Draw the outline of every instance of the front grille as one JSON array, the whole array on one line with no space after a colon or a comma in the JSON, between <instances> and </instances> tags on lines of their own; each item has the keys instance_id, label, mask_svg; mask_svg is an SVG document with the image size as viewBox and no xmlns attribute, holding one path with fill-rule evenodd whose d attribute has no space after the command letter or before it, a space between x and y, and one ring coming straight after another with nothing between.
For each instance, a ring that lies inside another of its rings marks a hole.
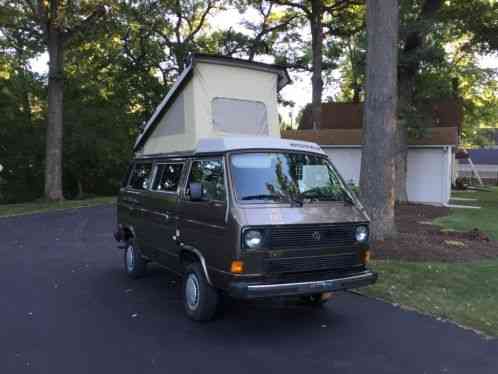
<instances>
[{"instance_id":1,"label":"front grille","mask_svg":"<svg viewBox=\"0 0 498 374\"><path fill-rule=\"evenodd\" d=\"M272 249L321 248L328 248L350 246L355 245L355 228L362 223L338 223L336 224L314 225L291 225L273 226L270 231L270 243L269 247Z\"/></svg>"},{"instance_id":2,"label":"front grille","mask_svg":"<svg viewBox=\"0 0 498 374\"><path fill-rule=\"evenodd\" d=\"M265 260L266 270L269 273L281 273L302 272L326 270L335 270L348 269L352 267L361 265L360 259L357 254L349 254L345 255L317 256L294 258L270 259Z\"/></svg>"}]
</instances>

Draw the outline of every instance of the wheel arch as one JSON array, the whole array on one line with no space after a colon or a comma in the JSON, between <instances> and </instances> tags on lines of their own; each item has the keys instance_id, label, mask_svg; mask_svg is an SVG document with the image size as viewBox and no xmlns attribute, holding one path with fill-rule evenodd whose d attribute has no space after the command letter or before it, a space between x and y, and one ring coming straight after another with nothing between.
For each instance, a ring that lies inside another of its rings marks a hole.
<instances>
[{"instance_id":1,"label":"wheel arch","mask_svg":"<svg viewBox=\"0 0 498 374\"><path fill-rule=\"evenodd\" d=\"M214 286L213 285L209 276L208 270L205 259L198 249L189 246L183 246L180 252L180 260L182 265L186 267L189 263L196 262L200 263L207 281L210 286Z\"/></svg>"},{"instance_id":2,"label":"wheel arch","mask_svg":"<svg viewBox=\"0 0 498 374\"><path fill-rule=\"evenodd\" d=\"M128 242L136 237L136 234L134 229L133 226L129 225L124 225L120 224L117 229L114 233L114 237L116 241L121 242L121 241Z\"/></svg>"}]
</instances>

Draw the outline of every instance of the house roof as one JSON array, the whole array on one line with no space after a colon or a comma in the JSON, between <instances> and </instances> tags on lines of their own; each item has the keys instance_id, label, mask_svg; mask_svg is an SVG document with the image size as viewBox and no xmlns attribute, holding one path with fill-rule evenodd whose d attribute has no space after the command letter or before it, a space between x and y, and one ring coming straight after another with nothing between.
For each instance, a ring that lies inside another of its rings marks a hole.
<instances>
[{"instance_id":1,"label":"house roof","mask_svg":"<svg viewBox=\"0 0 498 374\"><path fill-rule=\"evenodd\" d=\"M291 82L289 75L285 67L279 65L269 64L228 57L224 56L195 53L190 56L190 60L188 65L180 75L165 97L157 107L139 135L134 146L134 151L137 151L144 143L152 132L162 116L173 103L175 99L194 75L194 66L198 63L205 63L222 65L269 72L277 74L278 78L277 85L277 89L279 90Z\"/></svg>"},{"instance_id":2,"label":"house roof","mask_svg":"<svg viewBox=\"0 0 498 374\"><path fill-rule=\"evenodd\" d=\"M471 149L467 151L469 156L474 164L479 165L498 165L498 149ZM468 163L467 159L460 159L460 162L464 164Z\"/></svg>"},{"instance_id":3,"label":"house roof","mask_svg":"<svg viewBox=\"0 0 498 374\"><path fill-rule=\"evenodd\" d=\"M419 112L424 120L425 127L460 127L463 120L463 111L461 99L453 98L445 98L443 99L429 99L421 103ZM363 126L363 103L323 103L321 107L321 129L361 129ZM299 126L300 130L312 129L312 118L311 107L307 106L304 111Z\"/></svg>"},{"instance_id":4,"label":"house roof","mask_svg":"<svg viewBox=\"0 0 498 374\"><path fill-rule=\"evenodd\" d=\"M321 146L362 146L362 129L324 129L319 131L309 130L288 130L280 132L283 138L296 139L317 143ZM429 130L419 138L411 138L408 142L410 146L433 146L454 145L458 144L458 127L438 127L426 129Z\"/></svg>"}]
</instances>

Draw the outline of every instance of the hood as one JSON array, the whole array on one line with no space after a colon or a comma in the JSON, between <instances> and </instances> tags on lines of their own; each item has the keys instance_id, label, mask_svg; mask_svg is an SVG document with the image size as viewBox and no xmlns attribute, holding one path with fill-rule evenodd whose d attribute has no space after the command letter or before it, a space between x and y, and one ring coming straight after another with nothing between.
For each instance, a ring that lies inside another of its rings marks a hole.
<instances>
[{"instance_id":1,"label":"hood","mask_svg":"<svg viewBox=\"0 0 498 374\"><path fill-rule=\"evenodd\" d=\"M274 205L265 205L255 206L257 205L238 206L241 220L240 224L244 226L249 225L259 226L264 225L303 224L320 224L333 223L356 222L363 222L368 221L367 217L356 207L352 205L336 202L338 203L316 204L305 204L301 207L280 206Z\"/></svg>"}]
</instances>

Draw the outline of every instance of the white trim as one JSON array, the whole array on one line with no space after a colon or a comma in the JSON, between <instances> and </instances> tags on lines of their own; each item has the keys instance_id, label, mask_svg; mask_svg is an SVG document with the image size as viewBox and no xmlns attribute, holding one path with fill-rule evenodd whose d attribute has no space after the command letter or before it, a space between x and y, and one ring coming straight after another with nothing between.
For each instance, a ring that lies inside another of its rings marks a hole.
<instances>
[{"instance_id":1,"label":"white trim","mask_svg":"<svg viewBox=\"0 0 498 374\"><path fill-rule=\"evenodd\" d=\"M314 153L322 155L327 155L317 144L298 140L286 139L279 138L268 136L239 136L235 137L225 136L227 137L213 138L200 138L194 153L200 154L244 150L269 150L273 149Z\"/></svg>"},{"instance_id":2,"label":"white trim","mask_svg":"<svg viewBox=\"0 0 498 374\"><path fill-rule=\"evenodd\" d=\"M448 149L446 148L451 148L455 145L409 145L408 148L443 148ZM364 146L362 145L325 145L321 144L320 147L325 149L328 148L361 148ZM289 139L291 138L287 138L285 139Z\"/></svg>"}]
</instances>

